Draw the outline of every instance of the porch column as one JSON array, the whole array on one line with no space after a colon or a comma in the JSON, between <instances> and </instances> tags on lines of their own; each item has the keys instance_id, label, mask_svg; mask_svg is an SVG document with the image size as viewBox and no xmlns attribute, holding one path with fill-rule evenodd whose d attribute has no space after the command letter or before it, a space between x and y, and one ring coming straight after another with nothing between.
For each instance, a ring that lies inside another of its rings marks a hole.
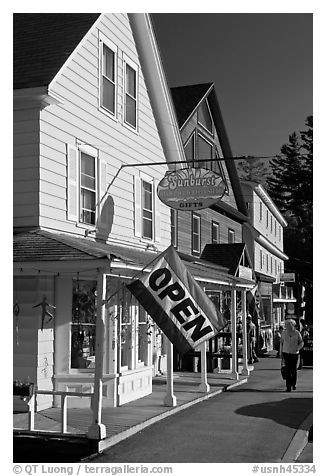
<instances>
[{"instance_id":1,"label":"porch column","mask_svg":"<svg viewBox=\"0 0 326 476\"><path fill-rule=\"evenodd\" d=\"M207 377L207 361L206 357L207 341L205 341L200 345L201 357L201 382L199 386L199 391L201 392L208 393L210 389L210 385L208 384Z\"/></svg>"},{"instance_id":2,"label":"porch column","mask_svg":"<svg viewBox=\"0 0 326 476\"><path fill-rule=\"evenodd\" d=\"M246 290L242 290L241 292L242 314L242 336L243 358L243 364L242 375L247 376L251 375L250 374L250 373L248 365L248 355L247 338L248 340L247 331L247 326L246 319L247 321L246 299Z\"/></svg>"},{"instance_id":3,"label":"porch column","mask_svg":"<svg viewBox=\"0 0 326 476\"><path fill-rule=\"evenodd\" d=\"M105 303L104 301L106 297L106 276L103 269L100 269L98 273L97 282L97 306L96 329L95 369L94 384L94 393L91 404L93 415L93 420L91 425L88 429L87 437L91 439L101 440L106 437L106 430L105 425L101 423L102 409L103 370L104 339L105 337Z\"/></svg>"},{"instance_id":4,"label":"porch column","mask_svg":"<svg viewBox=\"0 0 326 476\"><path fill-rule=\"evenodd\" d=\"M169 341L168 340L167 347L167 392L164 398L164 405L167 406L175 407L177 403L176 398L173 392L173 344Z\"/></svg>"},{"instance_id":5,"label":"porch column","mask_svg":"<svg viewBox=\"0 0 326 476\"><path fill-rule=\"evenodd\" d=\"M232 348L232 366L231 373L232 377L238 380L239 378L238 372L237 369L237 347L236 324L236 290L234 286L231 291L231 326Z\"/></svg>"}]
</instances>

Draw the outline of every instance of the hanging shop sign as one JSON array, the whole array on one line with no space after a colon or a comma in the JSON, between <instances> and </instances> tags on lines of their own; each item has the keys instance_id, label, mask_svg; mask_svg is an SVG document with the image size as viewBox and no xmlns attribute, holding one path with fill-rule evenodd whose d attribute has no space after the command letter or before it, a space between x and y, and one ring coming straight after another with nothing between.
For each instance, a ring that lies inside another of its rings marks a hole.
<instances>
[{"instance_id":1,"label":"hanging shop sign","mask_svg":"<svg viewBox=\"0 0 326 476\"><path fill-rule=\"evenodd\" d=\"M281 281L286 282L295 282L295 273L281 273L280 278Z\"/></svg>"},{"instance_id":2,"label":"hanging shop sign","mask_svg":"<svg viewBox=\"0 0 326 476\"><path fill-rule=\"evenodd\" d=\"M187 269L172 246L159 256L151 272L133 281L126 286L173 344L180 354L196 348L199 344L211 338L226 325L227 321L197 283Z\"/></svg>"},{"instance_id":3,"label":"hanging shop sign","mask_svg":"<svg viewBox=\"0 0 326 476\"><path fill-rule=\"evenodd\" d=\"M213 171L201 168L186 168L166 173L163 179L159 182L157 190L158 197L165 205L178 210L189 211L203 209L209 207L221 199L226 191L227 187L220 174Z\"/></svg>"}]
</instances>

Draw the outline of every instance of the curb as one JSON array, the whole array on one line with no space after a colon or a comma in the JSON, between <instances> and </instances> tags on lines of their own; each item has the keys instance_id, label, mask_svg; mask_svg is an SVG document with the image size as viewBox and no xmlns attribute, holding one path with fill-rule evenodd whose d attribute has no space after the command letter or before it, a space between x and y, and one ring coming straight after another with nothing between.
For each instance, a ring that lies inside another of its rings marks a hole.
<instances>
[{"instance_id":1,"label":"curb","mask_svg":"<svg viewBox=\"0 0 326 476\"><path fill-rule=\"evenodd\" d=\"M313 413L311 412L301 424L297 430L281 460L281 462L287 463L291 463L296 462L308 442L309 432L313 424Z\"/></svg>"},{"instance_id":2,"label":"curb","mask_svg":"<svg viewBox=\"0 0 326 476\"><path fill-rule=\"evenodd\" d=\"M130 437L136 434L146 428L166 418L201 402L209 399L219 394L241 385L247 383L248 377L230 384L226 384L223 388L202 396L190 401L180 405L172 408L168 410L163 413L151 418L117 434L105 439L98 442L97 449L98 453L89 456L81 461L88 461L92 459L105 450Z\"/></svg>"}]
</instances>

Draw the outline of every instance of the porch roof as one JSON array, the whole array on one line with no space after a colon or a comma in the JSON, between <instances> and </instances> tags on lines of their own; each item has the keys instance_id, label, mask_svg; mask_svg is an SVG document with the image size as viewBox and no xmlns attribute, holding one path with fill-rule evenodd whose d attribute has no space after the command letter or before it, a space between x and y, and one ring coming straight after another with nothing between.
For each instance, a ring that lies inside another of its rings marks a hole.
<instances>
[{"instance_id":1,"label":"porch roof","mask_svg":"<svg viewBox=\"0 0 326 476\"><path fill-rule=\"evenodd\" d=\"M38 229L14 234L13 256L14 262L20 264L37 263L44 265L55 262L59 264L72 265L82 262L92 264L94 261L94 267L98 267L99 260L104 265L109 265L117 269L121 266L134 266L140 269L151 265L152 261L158 256L158 252L150 250L138 250L131 246L127 247L121 245L109 244L98 242L90 238L71 236L66 234L50 232L45 230ZM180 257L187 268L196 280L224 286L238 285L250 288L254 285L254 281L234 277L222 264L214 263L192 256L180 253Z\"/></svg>"},{"instance_id":2,"label":"porch roof","mask_svg":"<svg viewBox=\"0 0 326 476\"><path fill-rule=\"evenodd\" d=\"M133 247L125 247L120 245L108 244L88 238L72 236L67 234L51 232L44 230L38 229L19 233L14 233L13 246L13 254L14 262L26 263L29 262L37 262L58 261L62 262L107 259L117 261L121 260L127 263L134 264L146 265L155 258L156 252L137 250Z\"/></svg>"}]
</instances>

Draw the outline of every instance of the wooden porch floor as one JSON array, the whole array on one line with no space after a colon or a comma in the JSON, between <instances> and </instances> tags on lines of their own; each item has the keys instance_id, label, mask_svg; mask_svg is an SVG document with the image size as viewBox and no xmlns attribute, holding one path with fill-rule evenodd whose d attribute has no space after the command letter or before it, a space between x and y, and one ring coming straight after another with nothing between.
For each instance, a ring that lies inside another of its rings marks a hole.
<instances>
[{"instance_id":1,"label":"wooden porch floor","mask_svg":"<svg viewBox=\"0 0 326 476\"><path fill-rule=\"evenodd\" d=\"M153 390L151 394L139 399L115 408L105 406L102 410L102 422L106 427L107 434L106 438L108 439L146 422L167 412L171 412L172 407L164 406L164 399L166 392L166 376L153 378ZM221 392L239 382L233 379L227 374L208 374L208 382L210 386L210 390L207 394L199 391L198 387L200 383L200 374L192 373L174 373L174 395L176 396L177 404L176 408L185 407L192 402L201 399L205 396L209 397ZM92 413L90 408L68 408L68 432L72 435L85 435L92 421ZM36 413L35 416L35 431L60 433L61 429L61 408L50 408ZM13 429L22 431L28 429L28 413L16 413L13 417ZM240 384L248 378L240 376Z\"/></svg>"}]
</instances>

